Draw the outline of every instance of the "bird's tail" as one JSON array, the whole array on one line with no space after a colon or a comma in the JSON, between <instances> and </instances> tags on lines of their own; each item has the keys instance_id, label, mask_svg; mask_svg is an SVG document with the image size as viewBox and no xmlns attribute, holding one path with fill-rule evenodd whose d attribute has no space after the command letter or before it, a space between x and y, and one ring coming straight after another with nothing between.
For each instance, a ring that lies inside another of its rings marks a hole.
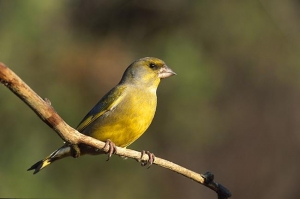
<instances>
[{"instance_id":1,"label":"bird's tail","mask_svg":"<svg viewBox=\"0 0 300 199\"><path fill-rule=\"evenodd\" d=\"M41 170L55 161L69 156L71 155L71 148L68 146L65 145L63 146L52 153L47 157L44 159L39 161L30 167L27 171L34 170L35 170L33 174L35 174L39 172Z\"/></svg>"}]
</instances>

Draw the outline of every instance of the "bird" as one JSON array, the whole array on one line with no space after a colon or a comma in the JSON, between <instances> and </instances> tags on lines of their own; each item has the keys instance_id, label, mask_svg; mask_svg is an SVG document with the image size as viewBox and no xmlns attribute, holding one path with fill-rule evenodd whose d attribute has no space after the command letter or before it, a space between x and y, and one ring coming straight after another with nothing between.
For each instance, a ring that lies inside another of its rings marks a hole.
<instances>
[{"instance_id":1,"label":"bird","mask_svg":"<svg viewBox=\"0 0 300 199\"><path fill-rule=\"evenodd\" d=\"M154 117L156 111L157 101L156 91L161 79L175 75L177 74L160 59L152 57L144 57L135 61L127 67L119 83L100 99L100 101L89 111L76 128L76 130L83 134L94 138L104 142L109 146L109 158L115 151L115 146L126 148L140 137L149 127ZM74 157L74 151L71 145L66 143L48 156L34 164L27 171L34 170L33 174L37 173L55 161L68 157ZM77 146L80 151L80 155L88 154L93 155L103 154L103 151L82 144ZM154 158L148 150L149 160L151 165ZM143 150L142 155L146 152Z\"/></svg>"}]
</instances>

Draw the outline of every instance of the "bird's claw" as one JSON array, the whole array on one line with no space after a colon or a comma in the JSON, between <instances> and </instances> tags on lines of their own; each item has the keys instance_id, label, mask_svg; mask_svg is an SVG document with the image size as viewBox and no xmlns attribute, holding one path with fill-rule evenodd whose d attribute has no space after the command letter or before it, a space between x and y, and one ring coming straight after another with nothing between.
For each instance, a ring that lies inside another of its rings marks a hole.
<instances>
[{"instance_id":1,"label":"bird's claw","mask_svg":"<svg viewBox=\"0 0 300 199\"><path fill-rule=\"evenodd\" d=\"M141 166L146 166L148 163L148 168L147 166L148 170L153 163L155 159L155 155L152 153L148 151L143 150L141 153ZM142 159L145 154L147 154L149 158L147 161L142 160Z\"/></svg>"},{"instance_id":2,"label":"bird's claw","mask_svg":"<svg viewBox=\"0 0 300 199\"><path fill-rule=\"evenodd\" d=\"M111 157L113 153L114 155L117 151L116 145L110 140L108 139L105 143L104 147L102 148L104 149L108 146L109 148L107 152L108 156L108 159L105 161L108 161Z\"/></svg>"}]
</instances>

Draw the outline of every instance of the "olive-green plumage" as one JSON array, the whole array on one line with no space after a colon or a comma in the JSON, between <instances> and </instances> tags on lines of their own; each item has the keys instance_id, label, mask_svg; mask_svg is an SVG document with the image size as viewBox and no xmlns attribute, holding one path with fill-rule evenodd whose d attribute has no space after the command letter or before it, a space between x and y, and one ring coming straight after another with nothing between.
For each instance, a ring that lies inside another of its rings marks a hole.
<instances>
[{"instance_id":1,"label":"olive-green plumage","mask_svg":"<svg viewBox=\"0 0 300 199\"><path fill-rule=\"evenodd\" d=\"M132 143L143 134L152 122L156 109L157 100L156 91L161 79L171 76L175 74L162 60L151 57L145 57L134 62L126 69L120 82L100 100L92 110L85 116L76 129L83 134L90 136L102 141L110 140L117 146L126 147ZM44 159L38 162L27 170L35 170L34 174L36 173L56 160L66 157L71 156L71 149L68 145L64 145ZM92 150L88 147L79 146L80 148L81 154L101 154L101 151Z\"/></svg>"}]
</instances>

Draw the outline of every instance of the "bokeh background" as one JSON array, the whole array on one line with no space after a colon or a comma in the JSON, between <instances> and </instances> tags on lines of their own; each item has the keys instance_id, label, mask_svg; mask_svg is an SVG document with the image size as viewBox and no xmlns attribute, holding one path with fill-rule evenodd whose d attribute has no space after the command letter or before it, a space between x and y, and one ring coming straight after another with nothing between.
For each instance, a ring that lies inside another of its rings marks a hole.
<instances>
[{"instance_id":1,"label":"bokeh background","mask_svg":"<svg viewBox=\"0 0 300 199\"><path fill-rule=\"evenodd\" d=\"M217 181L229 189L235 198L300 198L299 184L300 180L300 91L300 2L293 0L280 1L266 0L225 1L195 0L112 1L80 0L46 1L33 0L19 1L0 0L0 60L13 70L42 97L49 98L57 112L74 128L82 118L108 90L118 83L124 70L133 61L144 56L154 56L162 59L179 75L162 81L158 90L158 106L155 118L150 128L140 139L129 147L136 150L147 149L159 156L201 173L208 171L214 172ZM36 175L26 171L31 165L62 145L62 140L23 103L6 88L0 86L0 197L51 198L94 198L98 197L121 198L216 198L216 194L203 186L172 172L156 166L146 169L131 159L125 160L115 156L107 163L106 156L85 156L78 159L68 158L54 164Z\"/></svg>"}]
</instances>

